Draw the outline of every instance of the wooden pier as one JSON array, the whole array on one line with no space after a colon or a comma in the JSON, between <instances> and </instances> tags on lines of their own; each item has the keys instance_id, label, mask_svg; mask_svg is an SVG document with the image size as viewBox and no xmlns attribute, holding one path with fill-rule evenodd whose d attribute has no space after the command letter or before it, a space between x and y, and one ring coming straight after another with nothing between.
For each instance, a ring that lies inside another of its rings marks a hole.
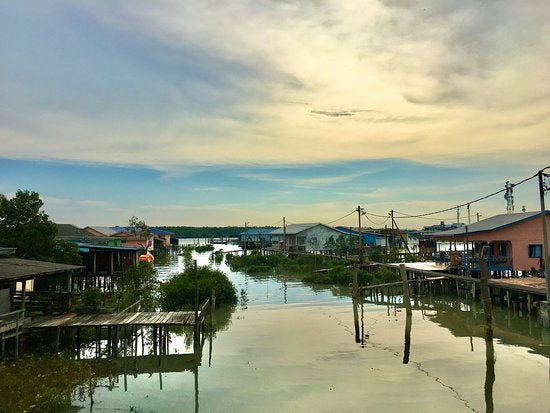
<instances>
[{"instance_id":1,"label":"wooden pier","mask_svg":"<svg viewBox=\"0 0 550 413\"><path fill-rule=\"evenodd\" d=\"M71 313L57 316L43 316L33 317L31 321L27 324L27 328L44 328L67 327L107 327L112 326L116 327L133 326L194 326L203 322L203 317L201 311L196 321L194 311L178 311L176 312L139 312L131 313L125 312L121 313L84 315Z\"/></svg>"},{"instance_id":2,"label":"wooden pier","mask_svg":"<svg viewBox=\"0 0 550 413\"><path fill-rule=\"evenodd\" d=\"M524 308L530 313L537 305L537 301L544 300L546 295L545 284L545 279L540 277L512 277L508 278L494 278L488 280L488 285L490 297L506 304L508 308ZM464 275L458 275L440 271L429 271L401 264L386 264L378 263L378 265L397 271L401 268L405 271L407 283L414 288L416 294L422 285L430 291L438 284L444 294L456 289L457 297L460 291L466 291L474 301L480 290L480 279ZM389 296L394 287L398 288L401 282L367 286L359 286L357 291L364 295L384 297L384 291Z\"/></svg>"}]
</instances>

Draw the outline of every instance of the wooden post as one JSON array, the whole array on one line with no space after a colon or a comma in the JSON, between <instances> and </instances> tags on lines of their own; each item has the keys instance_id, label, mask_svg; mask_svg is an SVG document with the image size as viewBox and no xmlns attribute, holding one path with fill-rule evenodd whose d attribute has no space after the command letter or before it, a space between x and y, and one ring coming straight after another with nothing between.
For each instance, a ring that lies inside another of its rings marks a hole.
<instances>
[{"instance_id":1,"label":"wooden post","mask_svg":"<svg viewBox=\"0 0 550 413\"><path fill-rule=\"evenodd\" d=\"M28 280L24 279L26 280L22 280L22 294L21 309L24 310L25 310L25 308L26 302L25 304L26 298L26 281Z\"/></svg>"},{"instance_id":2,"label":"wooden post","mask_svg":"<svg viewBox=\"0 0 550 413\"><path fill-rule=\"evenodd\" d=\"M408 283L407 272L404 264L400 264L399 266L400 268L400 272L403 284L403 301L406 308L406 313L408 314L412 314L412 312L409 294L409 287Z\"/></svg>"},{"instance_id":3,"label":"wooden post","mask_svg":"<svg viewBox=\"0 0 550 413\"><path fill-rule=\"evenodd\" d=\"M354 298L352 299L353 311L354 322L355 336L355 341L356 343L360 343L361 341L359 329L359 325L358 312L357 306L358 304L357 299L354 295Z\"/></svg>"},{"instance_id":4,"label":"wooden post","mask_svg":"<svg viewBox=\"0 0 550 413\"><path fill-rule=\"evenodd\" d=\"M59 325L56 330L56 352L59 352L60 344L60 338L61 328Z\"/></svg>"},{"instance_id":5,"label":"wooden post","mask_svg":"<svg viewBox=\"0 0 550 413\"><path fill-rule=\"evenodd\" d=\"M354 270L353 275L353 286L352 293L353 297L357 297L358 295L358 269L357 266Z\"/></svg>"},{"instance_id":6,"label":"wooden post","mask_svg":"<svg viewBox=\"0 0 550 413\"><path fill-rule=\"evenodd\" d=\"M488 281L489 276L488 263L489 246L483 246L481 253L480 262L480 287L484 310L486 323L486 341L491 340L492 342L493 335L492 318L493 320L492 311L492 305L491 298L489 294Z\"/></svg>"},{"instance_id":7,"label":"wooden post","mask_svg":"<svg viewBox=\"0 0 550 413\"><path fill-rule=\"evenodd\" d=\"M413 315L407 312L406 316L405 333L405 342L403 360L403 364L408 364L409 360L410 350L411 338L412 316Z\"/></svg>"}]
</instances>

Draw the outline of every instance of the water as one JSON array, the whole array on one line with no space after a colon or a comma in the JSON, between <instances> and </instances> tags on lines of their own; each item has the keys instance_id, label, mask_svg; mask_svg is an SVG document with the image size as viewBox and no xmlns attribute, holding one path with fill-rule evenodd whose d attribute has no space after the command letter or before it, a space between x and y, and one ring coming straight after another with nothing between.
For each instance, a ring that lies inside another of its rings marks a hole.
<instances>
[{"instance_id":1,"label":"water","mask_svg":"<svg viewBox=\"0 0 550 413\"><path fill-rule=\"evenodd\" d=\"M96 388L92 407L88 399L72 401L83 411L192 412L298 412L307 411L330 412L366 411L439 412L502 412L550 412L549 359L550 334L542 329L538 320L524 314L515 314L495 307L495 340L486 344L481 306L452 298L420 297L410 320L408 363L403 363L406 350L406 314L398 307L365 302L357 306L360 343L356 343L352 301L347 287L311 287L283 276L267 275L253 277L240 272L233 272L223 263L215 266L228 274L242 298L232 314L216 313L216 318L225 326L205 341L200 365L180 368L167 362L158 367L117 378L117 386ZM168 264L158 266L159 278L164 279L183 269L183 258L179 257ZM200 266L209 264L209 254L194 254ZM229 244L215 248L235 249ZM173 337L174 345L182 338Z\"/></svg>"}]
</instances>

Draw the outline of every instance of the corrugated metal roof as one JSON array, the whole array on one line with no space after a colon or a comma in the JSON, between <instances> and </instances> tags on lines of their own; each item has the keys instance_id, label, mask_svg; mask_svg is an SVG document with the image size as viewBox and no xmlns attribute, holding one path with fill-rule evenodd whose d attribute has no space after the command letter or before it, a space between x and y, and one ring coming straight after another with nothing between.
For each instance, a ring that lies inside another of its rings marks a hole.
<instances>
[{"instance_id":1,"label":"corrugated metal roof","mask_svg":"<svg viewBox=\"0 0 550 413\"><path fill-rule=\"evenodd\" d=\"M466 234L466 227L469 234L483 232L493 231L503 227L516 224L523 221L528 220L540 215L540 212L521 212L523 213L505 214L497 215L472 224L451 230L436 232L429 234L432 237L438 237L461 236ZM550 214L550 211L546 211L546 214Z\"/></svg>"},{"instance_id":2,"label":"corrugated metal roof","mask_svg":"<svg viewBox=\"0 0 550 413\"><path fill-rule=\"evenodd\" d=\"M94 244L79 242L74 243L80 248L87 248L102 249L115 250L119 250L136 251L143 250L143 248L129 247L123 247L104 245L98 244Z\"/></svg>"},{"instance_id":3,"label":"corrugated metal roof","mask_svg":"<svg viewBox=\"0 0 550 413\"><path fill-rule=\"evenodd\" d=\"M149 229L153 235L176 235L172 232L152 227L149 228ZM129 232L133 231L133 228L128 226L123 227L121 226L115 226L110 228L116 232L114 233L123 232Z\"/></svg>"},{"instance_id":4,"label":"corrugated metal roof","mask_svg":"<svg viewBox=\"0 0 550 413\"><path fill-rule=\"evenodd\" d=\"M272 233L273 230L274 232L274 228L250 228L240 233L241 236L250 235L264 235Z\"/></svg>"},{"instance_id":5,"label":"corrugated metal roof","mask_svg":"<svg viewBox=\"0 0 550 413\"><path fill-rule=\"evenodd\" d=\"M86 228L90 228L106 236L109 236L113 234L120 231L114 231L111 227L99 226L89 226Z\"/></svg>"},{"instance_id":6,"label":"corrugated metal roof","mask_svg":"<svg viewBox=\"0 0 550 413\"><path fill-rule=\"evenodd\" d=\"M30 277L61 273L74 270L85 268L84 266L80 266L54 263L41 261L29 260L14 258L0 258L0 281L12 281L25 279Z\"/></svg>"}]
</instances>

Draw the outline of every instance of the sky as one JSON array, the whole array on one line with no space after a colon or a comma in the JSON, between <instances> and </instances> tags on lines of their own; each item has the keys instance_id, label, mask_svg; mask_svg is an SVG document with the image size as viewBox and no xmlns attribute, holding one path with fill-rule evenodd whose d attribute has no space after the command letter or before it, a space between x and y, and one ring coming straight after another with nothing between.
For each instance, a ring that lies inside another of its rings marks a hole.
<instances>
[{"instance_id":1,"label":"sky","mask_svg":"<svg viewBox=\"0 0 550 413\"><path fill-rule=\"evenodd\" d=\"M289 223L322 222L337 225L357 225L357 215L345 216L361 205L369 226L391 225L387 218L390 209L406 214L421 214L461 204L502 189L507 180L516 183L550 164L550 5L547 1L405 0L339 1L335 0L131 1L28 1L20 2L0 1L0 193L11 196L19 189L37 190L52 221L79 225L124 225L133 214L153 225L280 225L283 215ZM515 211L540 209L536 179L515 188ZM470 206L470 212L485 217L506 212L506 202L501 194ZM399 226L411 228L456 220L456 210L422 219L398 219ZM461 221L468 221L464 206L459 212Z\"/></svg>"}]
</instances>

